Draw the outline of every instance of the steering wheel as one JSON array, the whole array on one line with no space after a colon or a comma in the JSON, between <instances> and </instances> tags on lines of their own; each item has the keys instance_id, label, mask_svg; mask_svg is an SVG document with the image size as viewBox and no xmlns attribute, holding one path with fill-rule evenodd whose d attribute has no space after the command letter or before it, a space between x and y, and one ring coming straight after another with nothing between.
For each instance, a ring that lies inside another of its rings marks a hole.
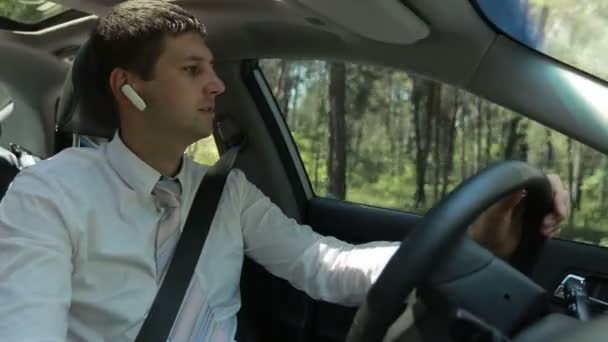
<instances>
[{"instance_id":1,"label":"steering wheel","mask_svg":"<svg viewBox=\"0 0 608 342\"><path fill-rule=\"evenodd\" d=\"M448 273L458 272L460 268L471 267L463 272L477 272L484 265L494 262L502 263L500 271L492 274L508 275L509 279L514 278L518 283L537 292L544 292L540 287L507 264L497 260L491 253L471 241L466 235L467 229L483 211L505 196L517 190L526 189L528 193L526 205L534 206L534 211L528 210L534 217L532 221L539 223L534 228L538 233L541 220L552 208L552 190L550 182L541 171L519 161L507 161L492 165L464 182L442 200L425 215L403 242L368 293L367 298L357 311L346 340L347 342L382 341L389 327L403 311L403 304L415 287L427 285L431 281L438 267L447 268ZM478 255L463 262L454 262L461 254ZM508 327L515 327L516 322ZM483 250L484 254L477 249Z\"/></svg>"}]
</instances>

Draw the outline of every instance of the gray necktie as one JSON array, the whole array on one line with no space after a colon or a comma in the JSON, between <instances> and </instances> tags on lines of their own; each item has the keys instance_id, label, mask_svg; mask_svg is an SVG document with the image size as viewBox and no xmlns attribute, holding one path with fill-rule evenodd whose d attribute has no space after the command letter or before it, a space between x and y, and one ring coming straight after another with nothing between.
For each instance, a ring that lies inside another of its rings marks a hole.
<instances>
[{"instance_id":1,"label":"gray necktie","mask_svg":"<svg viewBox=\"0 0 608 342\"><path fill-rule=\"evenodd\" d=\"M152 192L158 202L158 206L163 209L163 213L159 222L156 243L156 252L157 278L159 281L163 278L172 255L180 235L179 230L181 220L180 216L181 194L181 184L177 181L162 177L155 186Z\"/></svg>"}]
</instances>

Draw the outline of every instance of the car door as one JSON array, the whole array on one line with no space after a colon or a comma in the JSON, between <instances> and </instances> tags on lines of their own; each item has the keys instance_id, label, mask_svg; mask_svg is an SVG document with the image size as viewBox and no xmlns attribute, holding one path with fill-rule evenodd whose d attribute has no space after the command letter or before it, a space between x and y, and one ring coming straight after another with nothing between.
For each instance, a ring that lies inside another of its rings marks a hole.
<instances>
[{"instance_id":1,"label":"car door","mask_svg":"<svg viewBox=\"0 0 608 342\"><path fill-rule=\"evenodd\" d=\"M282 110L284 122L291 132L287 140L275 134L275 143L296 146L292 150L284 148L284 163L296 163L291 168L303 167L306 177L296 186L311 189L311 197L300 191L300 199L304 204L303 222L319 232L353 243L382 240L401 241L424 213L458 184L490 164L502 160L524 160L548 173L557 173L570 189L574 188L572 214L564 227L562 237L546 241L530 275L552 295L564 277L571 274L589 277L598 300L606 300L603 266L608 259L608 249L599 246L608 242L602 228L590 224L593 218L608 219L603 210L604 202L599 197L608 186L603 167L608 163L606 156L521 115L457 88L381 66L317 60L262 60L253 72L264 74L265 82L253 77L247 81L259 107L276 106ZM273 277L248 260L244 269L244 279L249 279L243 289L245 317L249 308L256 307L254 324L263 328L265 338L307 341L343 341L356 309L311 299L282 280ZM551 296L555 311L563 311L566 306L562 299ZM271 120L266 120L268 130L279 130ZM600 181L602 190L592 187Z\"/></svg>"}]
</instances>

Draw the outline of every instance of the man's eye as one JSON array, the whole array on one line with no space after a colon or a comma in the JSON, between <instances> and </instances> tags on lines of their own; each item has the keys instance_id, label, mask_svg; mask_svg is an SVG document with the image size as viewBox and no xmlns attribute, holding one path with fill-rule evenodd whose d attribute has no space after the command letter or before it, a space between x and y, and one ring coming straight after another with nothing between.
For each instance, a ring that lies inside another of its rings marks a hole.
<instances>
[{"instance_id":1,"label":"man's eye","mask_svg":"<svg viewBox=\"0 0 608 342\"><path fill-rule=\"evenodd\" d=\"M188 66L183 68L183 70L184 70L190 74L191 76L195 76L199 74L200 73L200 69L196 66Z\"/></svg>"}]
</instances>

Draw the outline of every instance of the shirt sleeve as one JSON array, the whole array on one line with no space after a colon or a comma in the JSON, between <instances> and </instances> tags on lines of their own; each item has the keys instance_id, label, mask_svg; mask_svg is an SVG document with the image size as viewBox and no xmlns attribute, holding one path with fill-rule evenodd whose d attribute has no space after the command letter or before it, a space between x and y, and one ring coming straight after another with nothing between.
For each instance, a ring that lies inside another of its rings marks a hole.
<instances>
[{"instance_id":1,"label":"shirt sleeve","mask_svg":"<svg viewBox=\"0 0 608 342\"><path fill-rule=\"evenodd\" d=\"M66 341L67 323L71 294L72 251L65 217L59 209L64 205L61 201L60 190L53 190L49 184L29 171L24 171L14 179L0 205L0 331L2 341Z\"/></svg>"},{"instance_id":2,"label":"shirt sleeve","mask_svg":"<svg viewBox=\"0 0 608 342\"><path fill-rule=\"evenodd\" d=\"M304 291L313 298L348 306L355 306L361 304L371 286L399 246L397 242L374 242L358 245L353 245L334 238L323 236L315 232L308 226L299 224L294 220L289 218L256 187L247 180L241 171L235 171L231 175L241 187L241 220L246 254L264 267L273 274L289 281L294 287Z\"/></svg>"}]
</instances>

